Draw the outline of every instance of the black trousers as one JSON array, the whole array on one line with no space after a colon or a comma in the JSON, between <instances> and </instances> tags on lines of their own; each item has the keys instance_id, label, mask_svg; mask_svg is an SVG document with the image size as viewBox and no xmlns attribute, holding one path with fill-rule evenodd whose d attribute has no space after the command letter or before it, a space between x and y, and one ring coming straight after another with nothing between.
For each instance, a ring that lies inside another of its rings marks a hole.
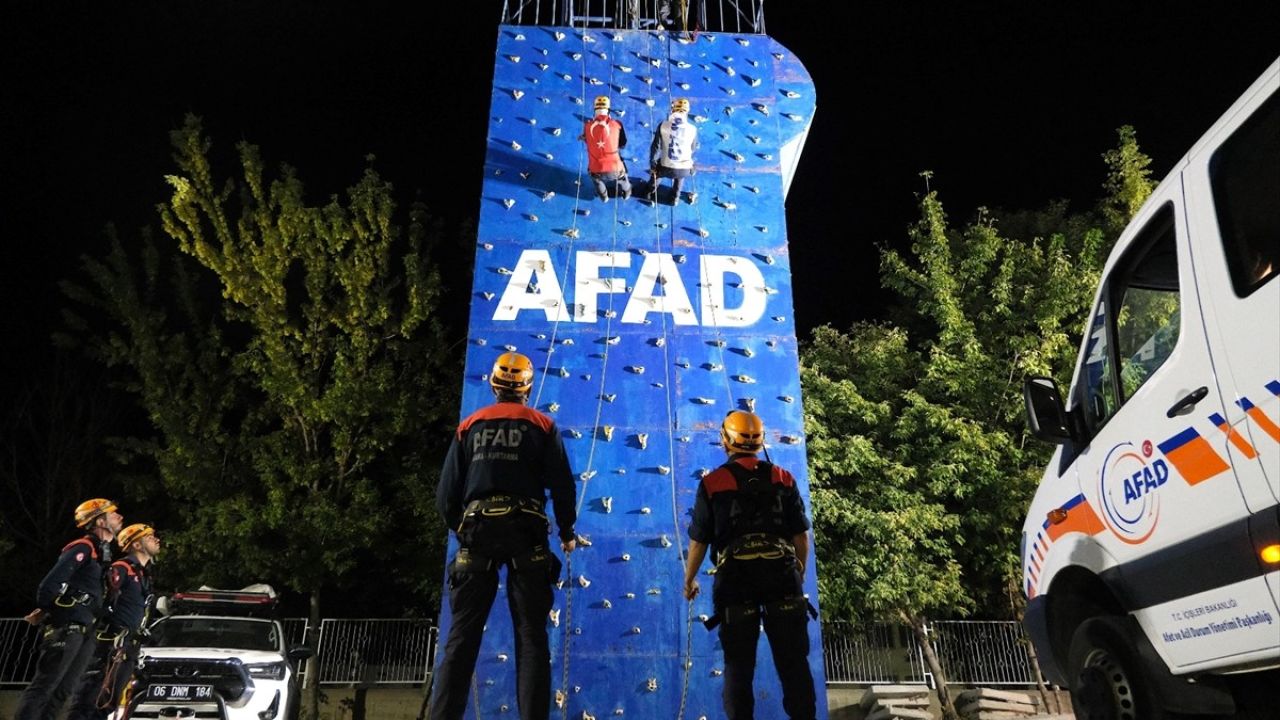
<instances>
[{"instance_id":1,"label":"black trousers","mask_svg":"<svg viewBox=\"0 0 1280 720\"><path fill-rule=\"evenodd\" d=\"M15 720L52 720L58 715L92 658L94 647L91 628L76 626L53 627L48 625L43 629L35 677L21 695L14 716Z\"/></svg>"},{"instance_id":2,"label":"black trousers","mask_svg":"<svg viewBox=\"0 0 1280 720\"><path fill-rule=\"evenodd\" d=\"M783 708L790 720L813 720L816 716L816 693L808 662L810 646L807 627L808 617L804 613L774 614L763 612L759 615L737 620L733 611L726 612L726 608L761 607L767 603L803 595L802 579L791 562L759 560L724 564L717 572L713 590L713 603L720 616L729 619L720 625L719 635L724 655L723 703L728 720L753 720L755 700L753 688L758 640L762 622L782 689Z\"/></svg>"},{"instance_id":3,"label":"black trousers","mask_svg":"<svg viewBox=\"0 0 1280 720\"><path fill-rule=\"evenodd\" d=\"M430 720L458 720L463 717L468 702L472 677L480 648L484 627L494 601L499 581L499 568L458 573L456 559L449 567L450 599L452 622L444 650L444 657L434 677L429 716ZM517 703L521 720L547 720L550 712L550 656L546 625L553 602L552 585L559 572L559 561L552 556L552 565L516 570L506 564L508 604L515 636L517 683Z\"/></svg>"},{"instance_id":4,"label":"black trousers","mask_svg":"<svg viewBox=\"0 0 1280 720\"><path fill-rule=\"evenodd\" d=\"M98 639L92 659L87 669L82 675L73 695L73 703L66 720L104 720L119 707L122 696L130 682L139 652L139 645L128 638L122 648L123 654L119 661L113 663L116 651L114 644L110 639ZM111 677L109 696L102 688L109 672Z\"/></svg>"}]
</instances>

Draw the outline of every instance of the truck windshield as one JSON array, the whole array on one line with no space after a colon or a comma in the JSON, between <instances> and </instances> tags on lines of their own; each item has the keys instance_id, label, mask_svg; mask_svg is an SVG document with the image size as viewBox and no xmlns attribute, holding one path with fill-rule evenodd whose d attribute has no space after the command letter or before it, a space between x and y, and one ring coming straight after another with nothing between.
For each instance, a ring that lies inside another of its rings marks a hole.
<instances>
[{"instance_id":1,"label":"truck windshield","mask_svg":"<svg viewBox=\"0 0 1280 720\"><path fill-rule=\"evenodd\" d=\"M280 649L275 624L269 621L245 619L193 617L164 618L153 627L149 645L159 647L202 647L266 651L276 651Z\"/></svg>"}]
</instances>

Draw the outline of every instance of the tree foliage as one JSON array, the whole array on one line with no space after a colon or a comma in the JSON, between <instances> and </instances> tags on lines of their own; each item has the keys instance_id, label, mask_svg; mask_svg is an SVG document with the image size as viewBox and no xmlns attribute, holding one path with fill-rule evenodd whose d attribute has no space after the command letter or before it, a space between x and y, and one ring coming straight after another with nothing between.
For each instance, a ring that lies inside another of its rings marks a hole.
<instances>
[{"instance_id":1,"label":"tree foliage","mask_svg":"<svg viewBox=\"0 0 1280 720\"><path fill-rule=\"evenodd\" d=\"M94 357L116 369L149 418L149 431L118 441L123 455L154 470L137 478L131 491L168 500L165 564L173 580L231 585L267 580L300 592L349 587L375 563L383 579L424 590L435 586L443 551L428 500L447 436L442 426L456 414L455 364L436 310L442 291L441 275L431 262L431 245L442 233L416 204L401 227L392 188L370 168L346 193L312 205L296 172L286 166L272 177L253 144L238 144L239 178L219 180L210 161L211 144L195 117L171 134L177 173L166 177L173 196L158 207L166 242L145 235L133 250L115 236L105 258L84 260L88 283L63 285L82 310L96 310L105 320L94 323L72 315L66 341L82 344Z\"/></svg>"},{"instance_id":2,"label":"tree foliage","mask_svg":"<svg viewBox=\"0 0 1280 720\"><path fill-rule=\"evenodd\" d=\"M1120 213L1127 219L1150 191L1146 157L1138 150L1132 129L1121 128L1119 147L1103 156L1108 165L1107 197L1093 213L1071 214L1063 202L1033 212L997 213L982 209L962 228L953 227L935 190L920 198L920 219L909 229L910 251L881 250L881 281L899 297L885 323L859 322L847 331L818 327L800 353L812 495L824 605L838 617L891 619L960 616L979 609L988 617L1015 613L1020 528L1025 511L1052 448L1031 440L1024 426L1021 382L1028 375L1056 375L1062 382L1074 363L1078 341Z\"/></svg>"}]
</instances>

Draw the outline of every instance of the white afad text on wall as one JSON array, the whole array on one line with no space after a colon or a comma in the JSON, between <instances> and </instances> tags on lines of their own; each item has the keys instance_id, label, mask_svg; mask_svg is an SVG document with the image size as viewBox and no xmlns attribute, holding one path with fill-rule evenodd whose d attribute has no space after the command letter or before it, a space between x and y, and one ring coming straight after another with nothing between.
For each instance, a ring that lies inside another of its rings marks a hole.
<instances>
[{"instance_id":1,"label":"white afad text on wall","mask_svg":"<svg viewBox=\"0 0 1280 720\"><path fill-rule=\"evenodd\" d=\"M764 317L768 296L775 291L766 286L762 271L752 259L739 256L704 254L699 257L697 282L699 306L696 311L680 269L684 257L666 253L646 253L638 275L630 287L626 282L630 274L613 272L631 267L633 255L628 252L577 251L574 258L572 297L567 298L549 251L544 249L524 249L514 268L493 315L493 321L515 321L521 311L541 311L549 322L566 321L595 322L621 307L620 322L637 324L647 322L651 313L668 313L675 325L698 325L712 327L747 327ZM735 307L726 307L727 286L740 290L730 295ZM610 296L615 294L626 296L624 305Z\"/></svg>"}]
</instances>

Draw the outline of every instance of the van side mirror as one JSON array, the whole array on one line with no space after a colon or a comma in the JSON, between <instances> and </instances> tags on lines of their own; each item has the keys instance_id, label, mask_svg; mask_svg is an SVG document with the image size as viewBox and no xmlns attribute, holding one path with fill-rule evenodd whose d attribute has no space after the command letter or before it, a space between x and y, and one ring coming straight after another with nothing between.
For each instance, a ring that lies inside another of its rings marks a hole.
<instances>
[{"instance_id":1,"label":"van side mirror","mask_svg":"<svg viewBox=\"0 0 1280 720\"><path fill-rule=\"evenodd\" d=\"M1061 394L1054 380L1047 377L1033 376L1024 380L1023 393L1029 430L1037 439L1056 444L1062 444L1075 439L1070 426Z\"/></svg>"}]
</instances>

